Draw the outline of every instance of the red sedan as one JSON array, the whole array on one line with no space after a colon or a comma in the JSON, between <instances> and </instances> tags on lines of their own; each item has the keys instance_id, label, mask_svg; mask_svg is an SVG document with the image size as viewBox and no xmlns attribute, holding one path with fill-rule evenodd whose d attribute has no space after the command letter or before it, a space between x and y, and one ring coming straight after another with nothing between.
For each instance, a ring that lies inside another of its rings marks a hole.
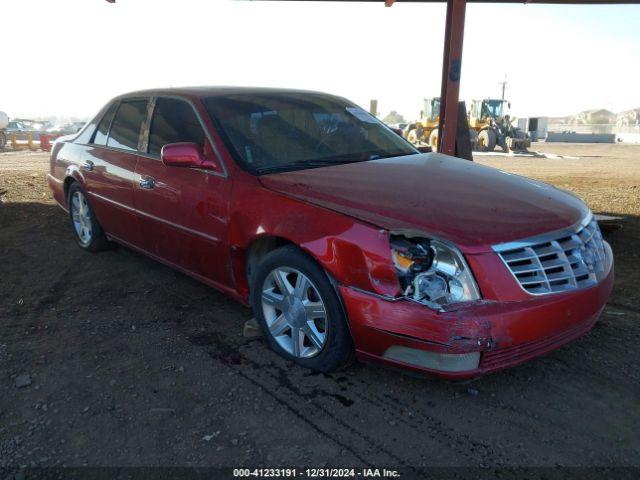
<instances>
[{"instance_id":1,"label":"red sedan","mask_svg":"<svg viewBox=\"0 0 640 480\"><path fill-rule=\"evenodd\" d=\"M345 99L320 93L288 90L236 88L193 88L136 92L113 99L80 133L57 141L52 151L49 181L55 199L69 214L77 244L92 253L117 242L150 256L220 290L253 309L269 345L281 355L305 367L323 371L337 369L355 356L449 378L471 377L516 364L556 348L587 332L599 318L613 284L613 255L589 209L579 198L543 183L440 154L423 154L364 110Z\"/></svg>"}]
</instances>

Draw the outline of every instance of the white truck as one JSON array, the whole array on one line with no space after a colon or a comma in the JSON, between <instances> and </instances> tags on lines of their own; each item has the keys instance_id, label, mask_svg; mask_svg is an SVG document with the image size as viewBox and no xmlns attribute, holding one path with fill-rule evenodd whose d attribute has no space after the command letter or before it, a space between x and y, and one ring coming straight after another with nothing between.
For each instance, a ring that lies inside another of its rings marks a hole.
<instances>
[{"instance_id":1,"label":"white truck","mask_svg":"<svg viewBox=\"0 0 640 480\"><path fill-rule=\"evenodd\" d=\"M0 112L0 150L5 148L7 142L6 129L8 125L9 121L9 118L7 114L1 111Z\"/></svg>"}]
</instances>

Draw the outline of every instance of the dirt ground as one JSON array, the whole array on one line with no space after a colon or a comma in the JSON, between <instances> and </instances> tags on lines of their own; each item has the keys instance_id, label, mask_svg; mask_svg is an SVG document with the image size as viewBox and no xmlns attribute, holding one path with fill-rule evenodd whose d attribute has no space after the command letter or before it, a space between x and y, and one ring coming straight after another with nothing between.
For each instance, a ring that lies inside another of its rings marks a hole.
<instances>
[{"instance_id":1,"label":"dirt ground","mask_svg":"<svg viewBox=\"0 0 640 480\"><path fill-rule=\"evenodd\" d=\"M0 467L49 466L372 466L406 469L429 465L493 468L525 466L640 466L640 377L637 354L640 343L640 146L537 144L533 148L581 158L575 159L480 158L478 162L540 179L580 194L595 212L626 215L624 229L606 235L615 252L617 275L613 298L591 334L539 360L465 384L411 377L382 367L357 364L339 373L321 376L291 365L270 352L260 339L244 339L241 328L252 313L214 290L125 248L94 255L82 252L74 244L67 216L51 201L45 179L48 162L47 154L0 153Z\"/></svg>"}]
</instances>

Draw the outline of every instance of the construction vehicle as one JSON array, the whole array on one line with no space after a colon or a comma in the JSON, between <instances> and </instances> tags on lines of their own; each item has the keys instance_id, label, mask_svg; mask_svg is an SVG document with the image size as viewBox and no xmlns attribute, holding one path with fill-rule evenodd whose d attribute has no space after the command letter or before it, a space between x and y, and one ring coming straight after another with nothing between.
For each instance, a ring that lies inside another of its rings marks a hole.
<instances>
[{"instance_id":1,"label":"construction vehicle","mask_svg":"<svg viewBox=\"0 0 640 480\"><path fill-rule=\"evenodd\" d=\"M510 108L509 102L505 100L487 99L483 100L473 100L468 117L470 132L471 145L473 150L486 151L493 151L497 144L506 152L512 151L525 151L531 145L531 141L527 136L526 132L512 125L510 116L505 113L506 107ZM438 130L440 111L440 97L424 99L423 111L421 111L419 120L408 125L404 135L410 142L419 147L430 146L433 150L437 150L438 144Z\"/></svg>"},{"instance_id":2,"label":"construction vehicle","mask_svg":"<svg viewBox=\"0 0 640 480\"><path fill-rule=\"evenodd\" d=\"M469 125L471 129L478 133L474 150L489 152L494 150L497 144L504 152L515 151L525 151L532 144L526 133L518 128L513 126L511 117L505 113L506 107L510 109L510 102L500 99L486 99L482 100L472 100L471 107L469 114Z\"/></svg>"},{"instance_id":3,"label":"construction vehicle","mask_svg":"<svg viewBox=\"0 0 640 480\"><path fill-rule=\"evenodd\" d=\"M418 147L429 146L435 152L438 147L438 131L440 116L440 107L441 103L439 97L424 99L423 109L420 114L420 119L407 127L405 138ZM476 144L477 133L474 129L470 129L470 138L472 149Z\"/></svg>"},{"instance_id":4,"label":"construction vehicle","mask_svg":"<svg viewBox=\"0 0 640 480\"><path fill-rule=\"evenodd\" d=\"M438 129L440 110L440 97L424 98L423 109L420 114L420 118L415 122L408 125L406 132L406 139L417 146L422 146L429 145L434 151L437 149Z\"/></svg>"},{"instance_id":5,"label":"construction vehicle","mask_svg":"<svg viewBox=\"0 0 640 480\"><path fill-rule=\"evenodd\" d=\"M6 145L7 141L6 130L8 126L9 122L9 118L7 114L3 112L0 111L0 149L4 149Z\"/></svg>"}]
</instances>

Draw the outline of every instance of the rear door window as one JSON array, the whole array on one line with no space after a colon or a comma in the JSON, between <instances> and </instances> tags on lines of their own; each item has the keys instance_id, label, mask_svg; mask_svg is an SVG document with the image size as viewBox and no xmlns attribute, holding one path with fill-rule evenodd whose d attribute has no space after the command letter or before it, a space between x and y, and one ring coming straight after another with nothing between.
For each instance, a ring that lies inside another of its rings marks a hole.
<instances>
[{"instance_id":1,"label":"rear door window","mask_svg":"<svg viewBox=\"0 0 640 480\"><path fill-rule=\"evenodd\" d=\"M110 126L114 116L118 104L115 103L109 107L109 108L102 118L95 132L94 138L92 143L99 145L106 145Z\"/></svg>"},{"instance_id":2,"label":"rear door window","mask_svg":"<svg viewBox=\"0 0 640 480\"><path fill-rule=\"evenodd\" d=\"M164 145L172 143L185 142L195 143L204 148L205 140L205 133L197 116L192 106L187 102L183 100L172 98L158 98L155 107L150 129L148 153L152 155L159 156Z\"/></svg>"},{"instance_id":3,"label":"rear door window","mask_svg":"<svg viewBox=\"0 0 640 480\"><path fill-rule=\"evenodd\" d=\"M112 124L107 144L107 146L121 149L134 151L137 150L143 124L146 118L148 99L142 100L130 100L121 102Z\"/></svg>"}]
</instances>

